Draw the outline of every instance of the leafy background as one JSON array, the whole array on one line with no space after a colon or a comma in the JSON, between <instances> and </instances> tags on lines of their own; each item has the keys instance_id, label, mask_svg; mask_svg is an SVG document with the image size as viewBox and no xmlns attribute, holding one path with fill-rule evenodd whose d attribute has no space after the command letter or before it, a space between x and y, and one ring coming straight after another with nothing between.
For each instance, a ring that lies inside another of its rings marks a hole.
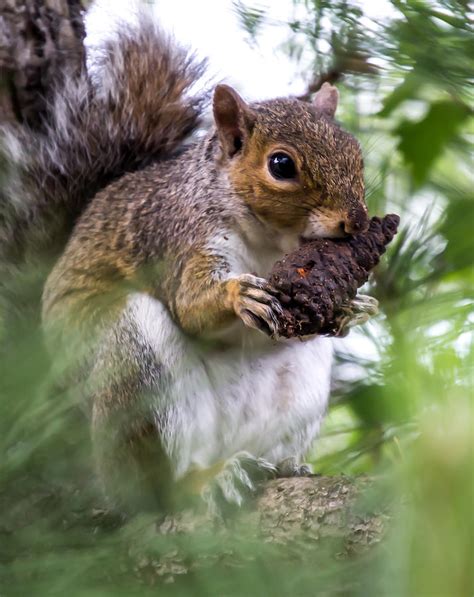
<instances>
[{"instance_id":1,"label":"leafy background","mask_svg":"<svg viewBox=\"0 0 474 597\"><path fill-rule=\"evenodd\" d=\"M264 6L236 1L235 12L247 40L256 45L265 26L277 28L282 42L279 51L293 58L295 71L306 74L309 87L324 72L338 77L342 100L339 118L362 142L366 163L367 199L371 213L397 212L403 227L367 290L379 299L383 310L377 318L339 342L332 405L322 435L310 458L318 472L329 474L369 474L378 481L363 499L380 505L388 502L397 511L396 522L381 546L365 556L346 561L337 559L337 549L315 549L307 559L276 550L243 533L225 541L193 534L178 546L192 557L205 553L214 564L192 574L148 578L137 571L143 553L163 556L172 552L180 538L158 537L149 518L140 516L123 525L107 515L90 470L89 438L80 410L50 383L39 335L20 327L0 353L0 594L130 595L136 592L185 595L277 595L472 596L473 524L472 366L474 215L472 162L469 150L472 133L472 7L464 1L391 0L391 15L376 22L369 19L358 1L293 0L294 18L287 22L270 20ZM227 565L223 554L241 554L240 566Z\"/></svg>"}]
</instances>

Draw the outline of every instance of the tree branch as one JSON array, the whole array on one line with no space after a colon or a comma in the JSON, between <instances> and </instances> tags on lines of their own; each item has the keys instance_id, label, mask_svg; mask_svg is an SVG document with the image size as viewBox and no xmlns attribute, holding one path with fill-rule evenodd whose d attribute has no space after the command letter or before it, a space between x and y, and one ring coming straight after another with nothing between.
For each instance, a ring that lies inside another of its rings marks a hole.
<instances>
[{"instance_id":1,"label":"tree branch","mask_svg":"<svg viewBox=\"0 0 474 597\"><path fill-rule=\"evenodd\" d=\"M336 60L333 67L317 76L313 81L308 84L306 91L296 98L302 101L309 101L312 95L318 91L322 86L326 82L333 84L343 79L346 74L357 74L374 75L378 73L378 68L373 64L369 62L367 58L358 54L341 56Z\"/></svg>"},{"instance_id":2,"label":"tree branch","mask_svg":"<svg viewBox=\"0 0 474 597\"><path fill-rule=\"evenodd\" d=\"M188 542L197 536L204 545L208 536L214 540L218 537L223 557L225 551L233 567L243 565L254 558L249 550L245 552L245 562L239 553L227 553L225 545L233 546L246 541L249 536L257 537L260 545L272 544L283 549L284 554L296 553L300 560L308 559L313 562L315 551L327 546L340 558L347 558L369 551L383 539L390 518L387 512L371 510L360 501L360 495L372 486L373 481L367 477L354 478L343 476L316 476L276 480L266 483L256 500L242 509L224 524L210 520L208 516L190 510L165 518L156 528L155 535L167 536L172 549L169 555L156 557L156 552L139 549L134 555L134 571L144 582L153 584L159 578L170 583L176 576L209 566L209 552L190 557L186 549ZM153 541L149 534L151 546Z\"/></svg>"}]
</instances>

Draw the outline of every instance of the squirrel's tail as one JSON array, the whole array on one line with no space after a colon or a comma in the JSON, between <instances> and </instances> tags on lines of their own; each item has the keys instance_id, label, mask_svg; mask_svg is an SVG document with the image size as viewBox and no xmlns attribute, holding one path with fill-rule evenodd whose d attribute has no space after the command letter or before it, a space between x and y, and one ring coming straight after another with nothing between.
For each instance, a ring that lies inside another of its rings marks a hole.
<instances>
[{"instance_id":1,"label":"squirrel's tail","mask_svg":"<svg viewBox=\"0 0 474 597\"><path fill-rule=\"evenodd\" d=\"M132 24L121 24L113 37L103 43L79 74L66 66L50 86L45 110L39 127L17 122L0 125L0 287L2 275L43 254L51 254L51 248L65 240L74 221L94 194L111 180L124 172L140 168L153 160L172 155L199 123L206 96L202 85L196 90L204 71L204 65L166 36L145 12Z\"/></svg>"}]
</instances>

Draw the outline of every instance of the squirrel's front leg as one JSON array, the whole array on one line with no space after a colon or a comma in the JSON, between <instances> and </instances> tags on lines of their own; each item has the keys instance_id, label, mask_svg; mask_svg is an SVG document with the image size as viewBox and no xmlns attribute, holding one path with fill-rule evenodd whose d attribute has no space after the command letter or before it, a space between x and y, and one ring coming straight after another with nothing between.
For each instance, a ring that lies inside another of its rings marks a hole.
<instances>
[{"instance_id":1,"label":"squirrel's front leg","mask_svg":"<svg viewBox=\"0 0 474 597\"><path fill-rule=\"evenodd\" d=\"M172 313L186 332L199 335L219 330L230 324L238 317L246 326L257 329L274 338L278 336L279 323L283 310L274 294L274 290L265 279L247 273L234 276L228 275L229 266L218 256L211 257L207 256L205 260L199 258L190 261L183 271L175 301L171 306Z\"/></svg>"},{"instance_id":2,"label":"squirrel's front leg","mask_svg":"<svg viewBox=\"0 0 474 597\"><path fill-rule=\"evenodd\" d=\"M249 327L257 329L274 338L278 337L279 321L283 312L280 304L278 300L274 295L274 290L265 279L249 274L243 274L235 278L228 280L226 288L230 303L236 315Z\"/></svg>"}]
</instances>

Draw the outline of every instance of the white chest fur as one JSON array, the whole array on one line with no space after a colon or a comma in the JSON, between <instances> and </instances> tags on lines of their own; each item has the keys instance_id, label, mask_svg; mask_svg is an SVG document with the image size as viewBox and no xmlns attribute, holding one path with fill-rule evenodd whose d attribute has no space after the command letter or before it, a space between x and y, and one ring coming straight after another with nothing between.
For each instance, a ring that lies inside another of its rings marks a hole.
<instances>
[{"instance_id":1,"label":"white chest fur","mask_svg":"<svg viewBox=\"0 0 474 597\"><path fill-rule=\"evenodd\" d=\"M290 341L274 343L257 332L251 331L236 345L225 348L204 346L186 337L172 320L168 312L160 302L144 294L135 294L130 299L126 317L132 317L145 343L151 346L163 371L163 379L154 401L154 410L161 429L163 443L174 465L176 476L181 477L193 465L205 467L242 449L276 462L288 456L302 456L318 432L327 405L332 355L332 342L325 338L315 338L306 342Z\"/></svg>"}]
</instances>

